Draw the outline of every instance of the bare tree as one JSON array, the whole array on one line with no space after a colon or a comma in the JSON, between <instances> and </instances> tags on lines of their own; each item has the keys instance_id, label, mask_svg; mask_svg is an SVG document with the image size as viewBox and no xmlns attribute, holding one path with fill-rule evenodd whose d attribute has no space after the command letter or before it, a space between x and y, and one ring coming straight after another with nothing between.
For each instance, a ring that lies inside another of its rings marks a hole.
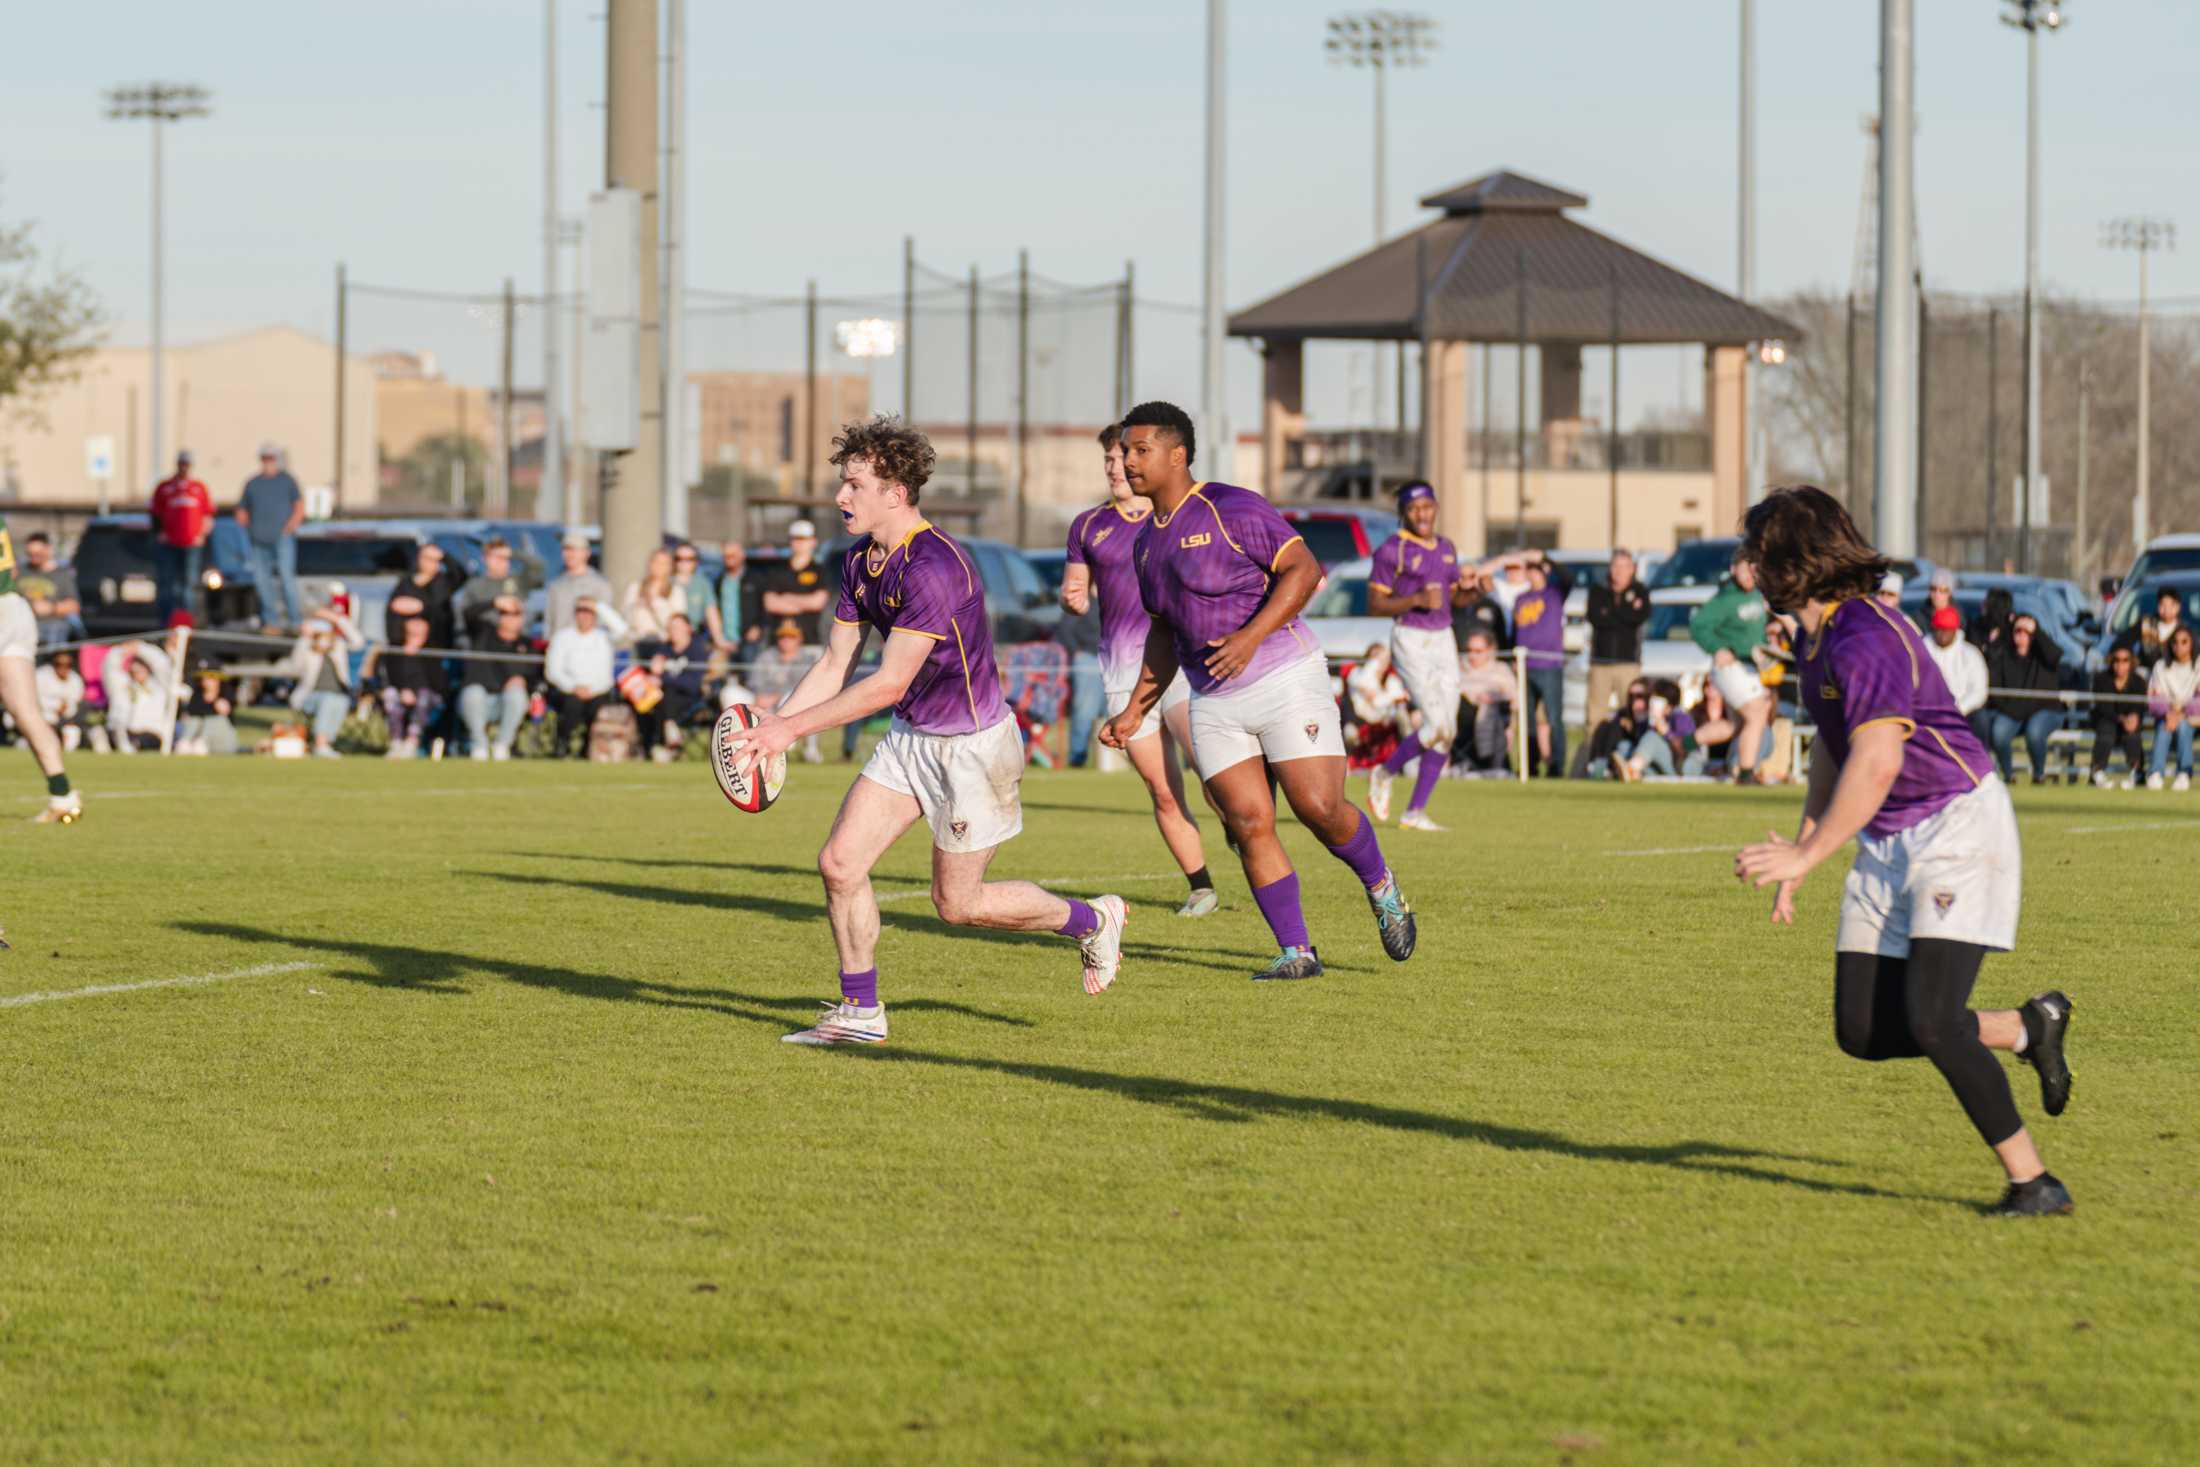
<instances>
[{"instance_id":1,"label":"bare tree","mask_svg":"<svg viewBox=\"0 0 2200 1467\"><path fill-rule=\"evenodd\" d=\"M12 411L37 420L39 393L72 379L98 340L103 321L96 299L83 281L67 270L41 270L30 224L0 224L0 411Z\"/></svg>"}]
</instances>

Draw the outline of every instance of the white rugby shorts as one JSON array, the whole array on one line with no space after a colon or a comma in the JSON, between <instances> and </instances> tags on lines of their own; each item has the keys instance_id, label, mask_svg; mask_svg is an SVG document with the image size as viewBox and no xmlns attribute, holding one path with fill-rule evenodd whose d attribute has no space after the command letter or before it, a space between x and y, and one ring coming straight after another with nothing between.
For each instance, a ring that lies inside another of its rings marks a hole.
<instances>
[{"instance_id":1,"label":"white rugby shorts","mask_svg":"<svg viewBox=\"0 0 2200 1467\"><path fill-rule=\"evenodd\" d=\"M2008 790L1997 775L1988 774L1981 783L1920 823L1890 836L1859 835L1857 857L1845 882L1836 951L1907 957L1913 940L1929 939L1968 943L2003 952L2013 949L2021 901L2021 856L2018 831Z\"/></svg>"},{"instance_id":2,"label":"white rugby shorts","mask_svg":"<svg viewBox=\"0 0 2200 1467\"><path fill-rule=\"evenodd\" d=\"M862 777L917 800L939 849L955 853L979 852L1001 845L1021 831L1020 783L1026 755L1013 715L986 729L967 734L929 734L917 731L897 716L862 770Z\"/></svg>"},{"instance_id":3,"label":"white rugby shorts","mask_svg":"<svg viewBox=\"0 0 2200 1467\"><path fill-rule=\"evenodd\" d=\"M1423 719L1418 732L1424 747L1442 748L1448 746L1456 735L1461 692L1459 651L1451 627L1420 628L1394 624L1391 635L1392 663Z\"/></svg>"},{"instance_id":4,"label":"white rugby shorts","mask_svg":"<svg viewBox=\"0 0 2200 1467\"><path fill-rule=\"evenodd\" d=\"M1131 741L1135 742L1156 736L1160 732L1162 715L1187 702L1190 696L1189 684L1180 668L1176 675L1141 723ZM1119 690L1109 689L1106 693L1106 717L1111 720L1125 710L1135 690L1135 686Z\"/></svg>"},{"instance_id":5,"label":"white rugby shorts","mask_svg":"<svg viewBox=\"0 0 2200 1467\"><path fill-rule=\"evenodd\" d=\"M1277 669L1249 687L1233 692L1191 695L1189 716L1194 763L1203 781L1247 759L1263 756L1272 764L1316 756L1344 757L1339 710L1324 658L1319 653Z\"/></svg>"},{"instance_id":6,"label":"white rugby shorts","mask_svg":"<svg viewBox=\"0 0 2200 1467\"><path fill-rule=\"evenodd\" d=\"M1758 668L1749 660L1738 658L1713 670L1713 676L1719 690L1730 708L1738 714L1751 703L1767 694Z\"/></svg>"},{"instance_id":7,"label":"white rugby shorts","mask_svg":"<svg viewBox=\"0 0 2200 1467\"><path fill-rule=\"evenodd\" d=\"M0 656L35 661L38 641L36 618L27 599L18 592L0 593Z\"/></svg>"}]
</instances>

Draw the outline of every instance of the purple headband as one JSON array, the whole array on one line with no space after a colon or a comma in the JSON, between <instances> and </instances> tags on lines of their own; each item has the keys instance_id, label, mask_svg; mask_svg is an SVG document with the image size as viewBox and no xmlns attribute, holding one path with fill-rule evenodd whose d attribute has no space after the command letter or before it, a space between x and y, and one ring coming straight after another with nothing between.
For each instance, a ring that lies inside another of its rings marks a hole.
<instances>
[{"instance_id":1,"label":"purple headband","mask_svg":"<svg viewBox=\"0 0 2200 1467\"><path fill-rule=\"evenodd\" d=\"M1413 502L1423 499L1434 500L1435 496L1432 486L1423 482L1416 481L1402 486L1397 492L1397 504L1401 512Z\"/></svg>"}]
</instances>

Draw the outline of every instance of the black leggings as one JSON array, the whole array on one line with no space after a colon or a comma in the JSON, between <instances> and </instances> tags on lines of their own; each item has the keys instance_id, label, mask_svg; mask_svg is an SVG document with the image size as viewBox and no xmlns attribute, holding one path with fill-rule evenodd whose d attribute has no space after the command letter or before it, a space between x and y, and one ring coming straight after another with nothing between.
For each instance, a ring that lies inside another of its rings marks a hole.
<instances>
[{"instance_id":1,"label":"black leggings","mask_svg":"<svg viewBox=\"0 0 2200 1467\"><path fill-rule=\"evenodd\" d=\"M1967 1005L1987 949L1971 944L1928 939L1913 941L1908 959L1849 952L1837 952L1835 1011L1837 1040L1846 1055L1869 1061L1927 1056L1934 1062L1988 1146L1997 1146L2023 1129L2002 1064L1980 1040L1976 1015Z\"/></svg>"}]
</instances>

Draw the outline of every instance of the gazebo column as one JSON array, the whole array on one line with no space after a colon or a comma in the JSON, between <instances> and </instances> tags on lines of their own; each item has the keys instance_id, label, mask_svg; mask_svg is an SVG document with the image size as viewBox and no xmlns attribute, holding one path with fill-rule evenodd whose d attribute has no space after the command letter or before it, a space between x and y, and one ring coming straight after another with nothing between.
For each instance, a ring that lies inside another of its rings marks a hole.
<instances>
[{"instance_id":1,"label":"gazebo column","mask_svg":"<svg viewBox=\"0 0 2200 1467\"><path fill-rule=\"evenodd\" d=\"M1744 346L1713 346L1706 349L1704 397L1712 476L1711 519L1710 534L1721 536L1739 533L1739 524L1747 502L1747 425L1744 395Z\"/></svg>"},{"instance_id":2,"label":"gazebo column","mask_svg":"<svg viewBox=\"0 0 2200 1467\"><path fill-rule=\"evenodd\" d=\"M1482 554L1486 533L1481 500L1467 491L1467 404L1470 369L1467 342L1430 340L1422 359L1422 438L1420 458L1422 471L1439 496L1439 529L1466 557Z\"/></svg>"},{"instance_id":3,"label":"gazebo column","mask_svg":"<svg viewBox=\"0 0 2200 1467\"><path fill-rule=\"evenodd\" d=\"M1282 497L1288 470L1296 464L1306 428L1303 407L1303 340L1268 338L1263 340L1262 488L1272 500Z\"/></svg>"}]
</instances>

